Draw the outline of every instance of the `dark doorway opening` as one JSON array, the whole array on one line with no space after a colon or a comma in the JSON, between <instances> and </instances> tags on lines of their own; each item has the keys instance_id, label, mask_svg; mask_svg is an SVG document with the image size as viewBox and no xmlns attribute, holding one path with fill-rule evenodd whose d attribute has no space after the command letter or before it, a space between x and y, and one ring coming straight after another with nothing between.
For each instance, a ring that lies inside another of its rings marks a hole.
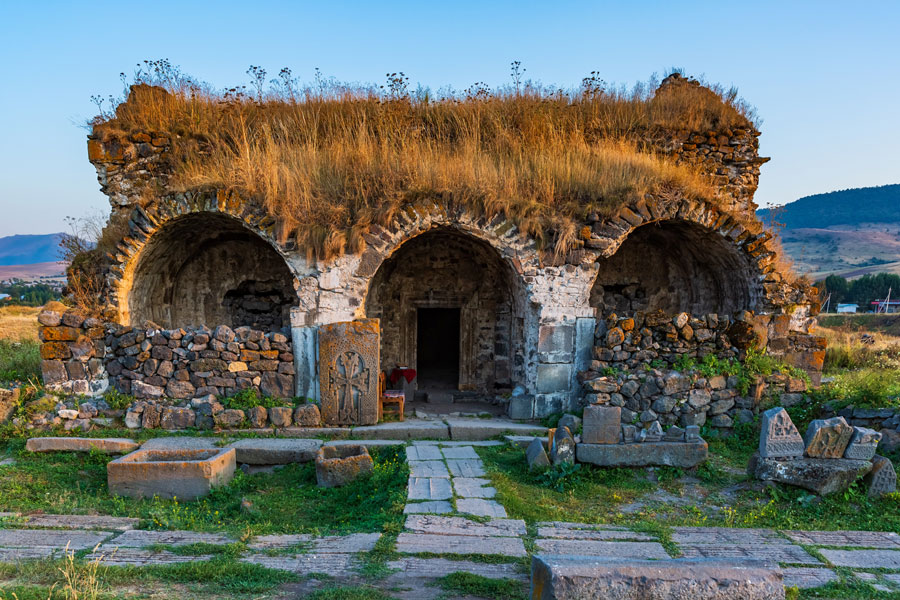
<instances>
[{"instance_id":1,"label":"dark doorway opening","mask_svg":"<svg viewBox=\"0 0 900 600\"><path fill-rule=\"evenodd\" d=\"M417 308L417 365L418 385L420 389L427 387L445 389L457 389L459 381L460 347L460 308Z\"/></svg>"}]
</instances>

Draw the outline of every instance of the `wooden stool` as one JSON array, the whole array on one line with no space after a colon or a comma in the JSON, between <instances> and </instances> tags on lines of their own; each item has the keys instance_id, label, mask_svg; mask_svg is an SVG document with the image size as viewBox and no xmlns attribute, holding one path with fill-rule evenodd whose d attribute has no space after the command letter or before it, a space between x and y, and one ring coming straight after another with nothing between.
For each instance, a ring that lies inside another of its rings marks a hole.
<instances>
[{"instance_id":1,"label":"wooden stool","mask_svg":"<svg viewBox=\"0 0 900 600\"><path fill-rule=\"evenodd\" d=\"M405 396L403 390L386 390L386 376L384 372L379 373L379 393L378 416L378 422L383 420L385 406L396 406L396 409L389 411L396 413L400 421L404 421Z\"/></svg>"}]
</instances>

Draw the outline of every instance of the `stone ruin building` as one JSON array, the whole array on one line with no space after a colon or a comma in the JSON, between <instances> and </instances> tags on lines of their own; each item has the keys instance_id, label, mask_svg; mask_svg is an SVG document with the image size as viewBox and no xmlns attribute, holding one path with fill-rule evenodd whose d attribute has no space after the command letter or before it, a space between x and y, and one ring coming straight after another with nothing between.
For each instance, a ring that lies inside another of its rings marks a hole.
<instances>
[{"instance_id":1,"label":"stone ruin building","mask_svg":"<svg viewBox=\"0 0 900 600\"><path fill-rule=\"evenodd\" d=\"M758 130L748 127L713 131L673 131L665 143L653 141L656 151L701 167L720 187L717 205L673 194L649 195L608 217L590 214L581 227L577 248L561 260L548 259L511 221L499 216L489 220L430 202L407 206L388 227L372 226L361 251L320 262L308 261L303 250L277 240L275 221L259 205L223 188L177 191L169 187L171 134L150 131L111 141L89 136L88 153L115 216L127 220L129 230L110 259L106 324L91 318L78 326L106 327L96 334L90 369L71 369L72 351L45 354L44 371L47 383L75 391L96 391L108 384L134 396L186 398L209 393L228 394L247 386L261 387L263 393L321 399L324 363L317 332L332 324L378 318L380 331L367 390L379 372L400 365L417 369L419 389L490 402L509 399L509 413L515 418L538 418L557 411L578 409L583 402L633 403L632 412L667 409L656 397L672 398L683 414L693 409L708 411L726 384L700 390L671 380L671 368L681 354L738 356L753 343L816 377L824 357L823 341L809 333L817 308L811 288L791 282L778 268L778 250L770 232L756 219L753 199L764 158L758 155ZM639 392L622 374L640 374L651 368L656 378L652 389ZM222 336L214 334L222 324L231 329ZM734 414L734 400L722 414Z\"/></svg>"}]
</instances>

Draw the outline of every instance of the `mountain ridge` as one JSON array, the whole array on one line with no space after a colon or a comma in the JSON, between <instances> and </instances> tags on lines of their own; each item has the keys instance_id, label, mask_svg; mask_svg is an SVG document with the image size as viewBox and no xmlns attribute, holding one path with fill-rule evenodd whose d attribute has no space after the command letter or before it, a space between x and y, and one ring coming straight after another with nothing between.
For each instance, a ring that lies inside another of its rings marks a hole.
<instances>
[{"instance_id":1,"label":"mountain ridge","mask_svg":"<svg viewBox=\"0 0 900 600\"><path fill-rule=\"evenodd\" d=\"M0 237L0 266L12 266L54 262L60 261L60 253L59 242L65 234L60 232L48 234L22 234Z\"/></svg>"}]
</instances>

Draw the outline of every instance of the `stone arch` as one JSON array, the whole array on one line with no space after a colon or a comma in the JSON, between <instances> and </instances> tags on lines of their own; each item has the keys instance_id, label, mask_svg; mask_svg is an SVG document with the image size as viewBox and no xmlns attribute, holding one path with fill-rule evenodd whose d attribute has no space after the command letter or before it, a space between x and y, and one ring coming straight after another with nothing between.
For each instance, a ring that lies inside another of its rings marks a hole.
<instances>
[{"instance_id":1,"label":"stone arch","mask_svg":"<svg viewBox=\"0 0 900 600\"><path fill-rule=\"evenodd\" d=\"M477 228L459 221L448 223L429 219L424 227L422 221L410 223L394 232L379 259L377 268L369 279L364 304L365 316L381 318L382 338L382 366L387 370L400 363L421 370L420 386L429 384L430 373L422 370L427 351L420 329L428 328L426 313L435 310L435 318L451 319L450 328L458 327L458 338L428 340L434 346L458 344L458 353L451 346L443 355L455 355L458 361L453 388L490 394L526 380L525 340L529 319L526 287L521 275L525 267L520 259L526 246L513 233L503 238L509 227L498 235L495 229ZM447 311L439 318L437 310ZM451 321L458 317L458 326Z\"/></svg>"},{"instance_id":2,"label":"stone arch","mask_svg":"<svg viewBox=\"0 0 900 600\"><path fill-rule=\"evenodd\" d=\"M129 222L130 234L119 246L118 263L111 271L112 286L121 324L137 325L149 320L164 328L228 325L234 327L245 325L273 332L290 326L290 307L296 303L296 280L292 267L281 248L276 244L263 216L249 214L235 203L207 197L206 201L158 204L152 212L139 208L134 211Z\"/></svg>"}]
</instances>

